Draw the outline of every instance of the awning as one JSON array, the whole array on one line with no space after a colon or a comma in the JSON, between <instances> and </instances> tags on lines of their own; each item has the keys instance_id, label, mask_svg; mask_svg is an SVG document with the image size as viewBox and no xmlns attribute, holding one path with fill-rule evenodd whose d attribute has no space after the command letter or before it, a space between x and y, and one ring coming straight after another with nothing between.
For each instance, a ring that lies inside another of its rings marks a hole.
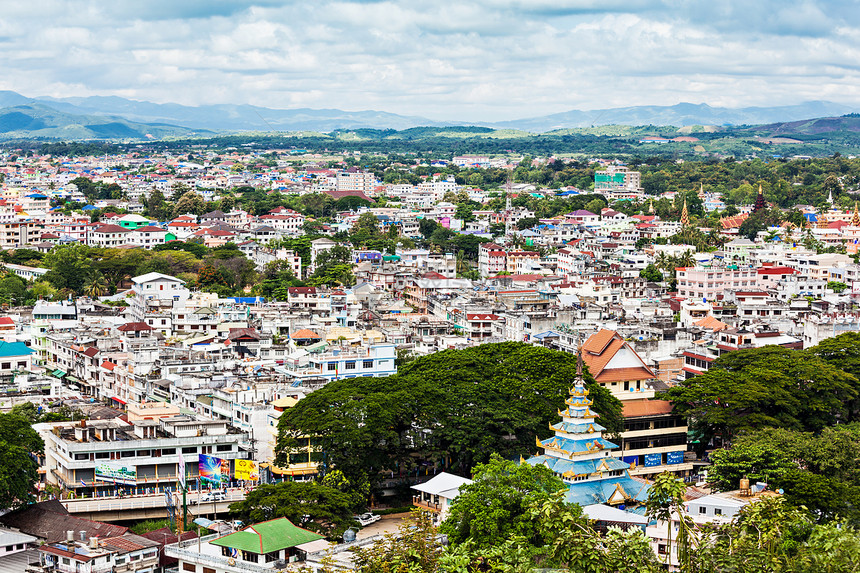
<instances>
[{"instance_id":1,"label":"awning","mask_svg":"<svg viewBox=\"0 0 860 573\"><path fill-rule=\"evenodd\" d=\"M126 402L120 398L115 396L111 398L112 400L124 405L126 405Z\"/></svg>"},{"instance_id":2,"label":"awning","mask_svg":"<svg viewBox=\"0 0 860 573\"><path fill-rule=\"evenodd\" d=\"M61 378L66 375L66 372L59 369L57 369L50 374L58 378Z\"/></svg>"}]
</instances>

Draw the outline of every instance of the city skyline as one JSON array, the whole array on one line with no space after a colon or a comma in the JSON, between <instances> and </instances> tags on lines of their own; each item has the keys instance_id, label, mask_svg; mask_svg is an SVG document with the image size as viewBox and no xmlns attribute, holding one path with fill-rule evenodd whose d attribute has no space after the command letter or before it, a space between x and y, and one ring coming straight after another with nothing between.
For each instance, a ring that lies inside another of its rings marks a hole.
<instances>
[{"instance_id":1,"label":"city skyline","mask_svg":"<svg viewBox=\"0 0 860 573\"><path fill-rule=\"evenodd\" d=\"M327 1L312 4L257 0L253 2L107 3L42 1L7 7L0 31L1 88L33 96L61 97L99 95L189 105L243 103L279 108L373 109L440 120L502 121L571 110L691 102L717 106L788 105L810 100L827 100L850 105L860 102L857 66L860 17L854 2L722 2L714 7L688 1L672 6L664 2L572 2L477 0L454 3Z\"/></svg>"}]
</instances>

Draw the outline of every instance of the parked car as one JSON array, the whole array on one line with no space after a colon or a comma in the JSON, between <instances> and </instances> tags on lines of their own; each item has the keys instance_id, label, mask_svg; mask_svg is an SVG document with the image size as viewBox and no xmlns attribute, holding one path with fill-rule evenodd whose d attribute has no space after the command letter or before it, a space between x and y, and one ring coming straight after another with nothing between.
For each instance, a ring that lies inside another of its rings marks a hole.
<instances>
[{"instance_id":1,"label":"parked car","mask_svg":"<svg viewBox=\"0 0 860 573\"><path fill-rule=\"evenodd\" d=\"M354 516L354 518L363 528L381 519L381 516L370 513L365 513L363 514Z\"/></svg>"},{"instance_id":2,"label":"parked car","mask_svg":"<svg viewBox=\"0 0 860 573\"><path fill-rule=\"evenodd\" d=\"M204 492L200 497L200 502L212 502L225 501L226 499L226 495L224 491L216 490L212 491Z\"/></svg>"}]
</instances>

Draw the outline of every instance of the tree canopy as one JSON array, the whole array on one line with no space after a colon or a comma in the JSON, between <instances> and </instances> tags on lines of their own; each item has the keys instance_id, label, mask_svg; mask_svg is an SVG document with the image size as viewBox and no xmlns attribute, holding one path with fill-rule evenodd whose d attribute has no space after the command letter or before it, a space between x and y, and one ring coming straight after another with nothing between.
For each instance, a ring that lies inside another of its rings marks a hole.
<instances>
[{"instance_id":1,"label":"tree canopy","mask_svg":"<svg viewBox=\"0 0 860 573\"><path fill-rule=\"evenodd\" d=\"M300 444L293 436L315 436L327 458L327 465L341 470L351 479L362 477L374 482L383 471L406 475L426 462L466 476L477 463L486 462L493 451L505 457L525 455L535 450L535 437L545 438L553 434L548 426L558 420L558 410L568 395L577 368L574 355L516 342L506 342L459 350L447 350L411 361L396 375L384 378L361 377L333 381L309 395L281 416L277 448L279 463L285 463L291 450ZM587 377L595 411L600 414L599 422L611 433L620 432L622 425L620 402L606 389L595 384Z\"/></svg>"},{"instance_id":2,"label":"tree canopy","mask_svg":"<svg viewBox=\"0 0 860 573\"><path fill-rule=\"evenodd\" d=\"M39 480L39 465L35 456L44 453L44 442L31 425L31 420L18 413L0 414L0 508L7 508L25 504L33 500L34 486Z\"/></svg>"},{"instance_id":3,"label":"tree canopy","mask_svg":"<svg viewBox=\"0 0 860 573\"><path fill-rule=\"evenodd\" d=\"M860 382L854 375L841 370L817 354L816 348L800 351L777 346L767 346L760 348L739 350L724 355L717 359L706 373L686 380L662 393L662 397L672 403L675 411L687 417L690 425L699 435L702 448L716 438L727 443L740 432L768 426L810 431L818 431L839 421L848 421L858 418L856 403L860 387Z\"/></svg>"}]
</instances>

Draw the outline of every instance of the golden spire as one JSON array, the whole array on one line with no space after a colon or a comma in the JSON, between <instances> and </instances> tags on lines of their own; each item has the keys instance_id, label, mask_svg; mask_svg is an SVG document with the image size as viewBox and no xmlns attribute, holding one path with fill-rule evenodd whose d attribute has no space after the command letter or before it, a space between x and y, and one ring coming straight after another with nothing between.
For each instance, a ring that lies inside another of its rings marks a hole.
<instances>
[{"instance_id":1,"label":"golden spire","mask_svg":"<svg viewBox=\"0 0 860 573\"><path fill-rule=\"evenodd\" d=\"M686 198L685 197L683 208L682 207L681 220L682 228L686 228L690 224Z\"/></svg>"},{"instance_id":2,"label":"golden spire","mask_svg":"<svg viewBox=\"0 0 860 573\"><path fill-rule=\"evenodd\" d=\"M653 215L655 211L654 208L653 204L653 200L652 198L649 202L649 213Z\"/></svg>"},{"instance_id":3,"label":"golden spire","mask_svg":"<svg viewBox=\"0 0 860 573\"><path fill-rule=\"evenodd\" d=\"M856 200L853 215L851 221L851 225L856 227L860 225L860 212L858 212L858 203Z\"/></svg>"},{"instance_id":4,"label":"golden spire","mask_svg":"<svg viewBox=\"0 0 860 573\"><path fill-rule=\"evenodd\" d=\"M700 190L698 194L699 198L703 200L705 199L705 194L703 188L703 184L704 183L700 182Z\"/></svg>"}]
</instances>

